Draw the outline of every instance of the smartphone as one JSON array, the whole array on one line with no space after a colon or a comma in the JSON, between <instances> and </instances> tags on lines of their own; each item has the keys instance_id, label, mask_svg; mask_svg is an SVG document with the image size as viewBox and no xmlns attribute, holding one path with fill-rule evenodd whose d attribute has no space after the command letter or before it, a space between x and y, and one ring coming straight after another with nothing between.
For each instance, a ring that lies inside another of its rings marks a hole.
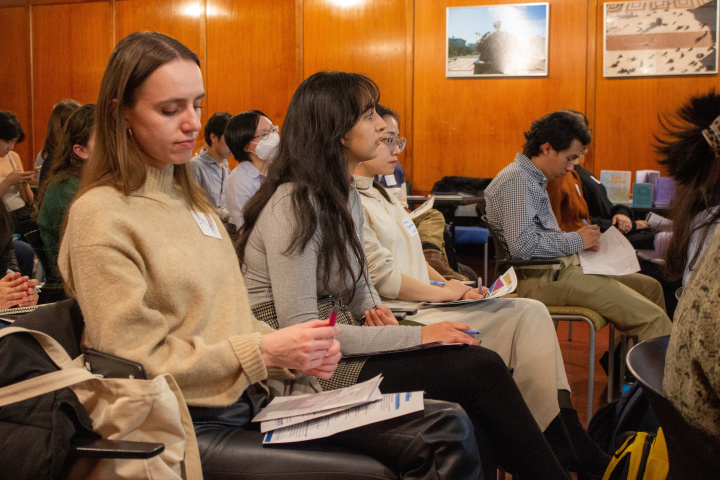
<instances>
[{"instance_id":1,"label":"smartphone","mask_svg":"<svg viewBox=\"0 0 720 480\"><path fill-rule=\"evenodd\" d=\"M109 378L121 378L146 379L147 375L142 364L109 354L92 349L89 349L84 352L84 360L85 366L92 374L99 374Z\"/></svg>"}]
</instances>

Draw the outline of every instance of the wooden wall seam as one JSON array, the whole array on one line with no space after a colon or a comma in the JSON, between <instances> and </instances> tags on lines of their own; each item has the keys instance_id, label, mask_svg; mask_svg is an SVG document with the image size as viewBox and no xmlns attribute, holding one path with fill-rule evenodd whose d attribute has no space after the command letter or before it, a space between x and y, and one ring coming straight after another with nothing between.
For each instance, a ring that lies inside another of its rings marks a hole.
<instances>
[{"instance_id":1,"label":"wooden wall seam","mask_svg":"<svg viewBox=\"0 0 720 480\"><path fill-rule=\"evenodd\" d=\"M33 7L29 4L26 8L28 9L29 35L28 41L29 43L29 52L30 60L28 65L30 84L30 110L31 132L31 146L35 144L38 133L35 126L35 106L34 83L34 70L33 31ZM29 167L28 160L29 160L34 169L36 155L35 151L32 147L30 150L32 159L23 160L27 167Z\"/></svg>"}]
</instances>

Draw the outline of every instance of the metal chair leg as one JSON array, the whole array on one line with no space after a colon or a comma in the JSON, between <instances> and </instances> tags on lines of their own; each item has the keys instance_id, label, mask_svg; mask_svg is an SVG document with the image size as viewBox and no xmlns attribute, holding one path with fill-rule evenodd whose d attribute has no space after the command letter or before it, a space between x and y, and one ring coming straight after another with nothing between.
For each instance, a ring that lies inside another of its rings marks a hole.
<instances>
[{"instance_id":1,"label":"metal chair leg","mask_svg":"<svg viewBox=\"0 0 720 480\"><path fill-rule=\"evenodd\" d=\"M589 323L588 325L589 329L589 354L588 377L588 396L587 415L586 420L588 424L593 415L594 395L594 381L595 365L596 333L593 325Z\"/></svg>"},{"instance_id":2,"label":"metal chair leg","mask_svg":"<svg viewBox=\"0 0 720 480\"><path fill-rule=\"evenodd\" d=\"M609 329L609 345L608 368L608 375L607 402L609 403L613 401L614 383L615 383L614 372L614 362L615 340L615 330L614 325L609 323L608 325Z\"/></svg>"},{"instance_id":3,"label":"metal chair leg","mask_svg":"<svg viewBox=\"0 0 720 480\"><path fill-rule=\"evenodd\" d=\"M490 284L488 280L488 243L487 240L484 244L484 264L483 262L484 269L483 273L484 275L482 281L483 279L483 286L487 285L491 285ZM477 286L480 287L480 285Z\"/></svg>"}]
</instances>

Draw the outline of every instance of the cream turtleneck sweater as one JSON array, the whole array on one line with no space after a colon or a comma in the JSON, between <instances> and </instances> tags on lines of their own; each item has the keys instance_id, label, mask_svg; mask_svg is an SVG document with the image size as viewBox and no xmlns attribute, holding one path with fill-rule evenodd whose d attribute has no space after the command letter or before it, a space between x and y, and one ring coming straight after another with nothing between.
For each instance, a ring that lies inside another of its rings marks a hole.
<instances>
[{"instance_id":1,"label":"cream turtleneck sweater","mask_svg":"<svg viewBox=\"0 0 720 480\"><path fill-rule=\"evenodd\" d=\"M235 402L249 385L267 378L292 378L288 370L264 366L261 351L261 334L274 331L256 321L251 312L244 283L232 244L218 218L211 214L223 239L204 235L179 189L173 182L173 165L161 170L149 167L145 185L128 196L111 187L97 187L77 198L70 209L67 227L61 246L58 261L63 277L76 296L85 317L83 345L143 363L150 377L170 372L177 381L189 406L224 406Z\"/></svg>"},{"instance_id":2,"label":"cream turtleneck sweater","mask_svg":"<svg viewBox=\"0 0 720 480\"><path fill-rule=\"evenodd\" d=\"M354 175L354 181L362 202L364 218L363 231L364 245L371 281L380 295L385 298L395 299L400 291L401 283L401 273L425 283L430 281L426 262L422 250L422 245L416 227L400 203L393 195L389 195L391 200L385 199L377 188L373 186L373 178Z\"/></svg>"}]
</instances>

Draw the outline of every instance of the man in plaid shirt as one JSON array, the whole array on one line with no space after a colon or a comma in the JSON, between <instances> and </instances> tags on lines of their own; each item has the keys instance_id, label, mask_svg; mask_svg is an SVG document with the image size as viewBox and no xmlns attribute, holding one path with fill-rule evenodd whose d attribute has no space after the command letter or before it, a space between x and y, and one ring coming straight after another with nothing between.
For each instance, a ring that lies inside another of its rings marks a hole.
<instances>
[{"instance_id":1,"label":"man in plaid shirt","mask_svg":"<svg viewBox=\"0 0 720 480\"><path fill-rule=\"evenodd\" d=\"M637 273L619 276L585 275L582 271L577 253L585 249L597 250L597 243L601 234L597 226L589 225L576 232L562 232L552 211L546 187L549 180L561 177L573 170L575 160L582 155L591 138L589 130L576 115L567 111L557 111L533 122L530 130L525 133L526 140L522 154L516 154L515 161L498 174L485 191L485 196L488 222L499 238L509 258L516 259L545 258L559 258L562 262L558 279L553 282L553 270L546 267L518 270L518 294L523 297L536 299L548 305L569 305L586 307L598 312L621 331L642 341L671 333L671 323L665 311L664 295L660 283L650 277Z\"/></svg>"}]
</instances>

